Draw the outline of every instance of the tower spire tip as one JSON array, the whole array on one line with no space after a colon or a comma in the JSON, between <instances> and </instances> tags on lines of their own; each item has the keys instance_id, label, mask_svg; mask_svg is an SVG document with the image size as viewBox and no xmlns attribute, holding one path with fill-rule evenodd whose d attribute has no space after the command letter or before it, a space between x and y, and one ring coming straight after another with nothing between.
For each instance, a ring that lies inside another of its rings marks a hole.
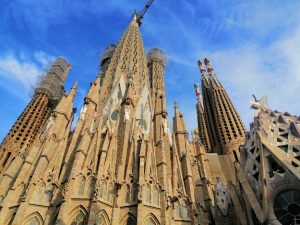
<instances>
[{"instance_id":1,"label":"tower spire tip","mask_svg":"<svg viewBox=\"0 0 300 225\"><path fill-rule=\"evenodd\" d=\"M178 105L176 100L174 100L174 107L175 109L178 108Z\"/></svg>"},{"instance_id":2,"label":"tower spire tip","mask_svg":"<svg viewBox=\"0 0 300 225\"><path fill-rule=\"evenodd\" d=\"M200 72L202 76L205 76L205 72L206 72L204 68L203 63L201 60L198 60L198 64L200 71Z\"/></svg>"},{"instance_id":3,"label":"tower spire tip","mask_svg":"<svg viewBox=\"0 0 300 225\"><path fill-rule=\"evenodd\" d=\"M210 60L211 59L205 58L204 61L205 64L208 72L210 74L214 74L214 70L211 65Z\"/></svg>"},{"instance_id":4,"label":"tower spire tip","mask_svg":"<svg viewBox=\"0 0 300 225\"><path fill-rule=\"evenodd\" d=\"M78 81L75 81L72 87L72 89L76 89L77 85L78 85Z\"/></svg>"}]
</instances>

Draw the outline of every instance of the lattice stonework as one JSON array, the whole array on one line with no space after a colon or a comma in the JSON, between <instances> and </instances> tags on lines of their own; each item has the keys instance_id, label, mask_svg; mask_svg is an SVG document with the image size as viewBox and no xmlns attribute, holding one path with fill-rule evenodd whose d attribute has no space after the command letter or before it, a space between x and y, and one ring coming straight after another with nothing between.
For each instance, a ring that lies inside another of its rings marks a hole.
<instances>
[{"instance_id":1,"label":"lattice stonework","mask_svg":"<svg viewBox=\"0 0 300 225\"><path fill-rule=\"evenodd\" d=\"M57 58L46 75L38 86L35 91L35 95L12 127L0 146L0 174L8 167L12 161L17 155L22 156L27 155L27 150L31 145L37 134L44 125L49 115L53 101L61 98L64 92L64 88L63 85L70 68L64 58Z\"/></svg>"},{"instance_id":2,"label":"lattice stonework","mask_svg":"<svg viewBox=\"0 0 300 225\"><path fill-rule=\"evenodd\" d=\"M299 188L300 142L300 121L298 117L293 116L288 113L283 113L269 109L268 107L262 107L251 126L251 130L246 144L242 152L243 154L244 171L254 193L262 208L260 211L266 209L263 207L269 207L269 211L268 218L281 224L298 224L300 213L300 204L298 186ZM258 212L252 213L255 222L260 216Z\"/></svg>"}]
</instances>

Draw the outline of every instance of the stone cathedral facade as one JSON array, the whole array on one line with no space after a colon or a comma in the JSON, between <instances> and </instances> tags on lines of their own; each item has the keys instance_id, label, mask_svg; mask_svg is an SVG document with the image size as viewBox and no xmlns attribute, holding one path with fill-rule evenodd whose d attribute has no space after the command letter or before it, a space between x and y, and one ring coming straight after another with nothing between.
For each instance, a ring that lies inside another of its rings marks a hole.
<instances>
[{"instance_id":1,"label":"stone cathedral facade","mask_svg":"<svg viewBox=\"0 0 300 225\"><path fill-rule=\"evenodd\" d=\"M0 148L0 225L40 225L44 224L69 225L154 225L215 224L219 225L290 224L299 224L300 214L299 168L300 162L300 121L298 117L272 110L267 105L265 99L253 102L252 107L256 114L249 133L246 132L242 122L226 91L214 71L208 59L198 62L201 76L201 89L196 85L198 129L192 131L192 137L190 141L183 117L175 101L172 130L168 121L169 115L166 109L166 96L164 80L164 68L166 61L164 53L159 48L151 49L146 55L138 23L135 18L128 26L117 45L110 45L101 58L101 69L97 77L92 83L86 96L75 128L71 129L75 111L72 104L77 91L76 82L68 94L61 94L56 84L62 85L70 68L64 59L59 58L37 90L33 98L4 140ZM58 99L56 104L48 105L51 98ZM21 143L24 137L30 137L30 141ZM55 77L60 82L52 82Z\"/></svg>"}]
</instances>

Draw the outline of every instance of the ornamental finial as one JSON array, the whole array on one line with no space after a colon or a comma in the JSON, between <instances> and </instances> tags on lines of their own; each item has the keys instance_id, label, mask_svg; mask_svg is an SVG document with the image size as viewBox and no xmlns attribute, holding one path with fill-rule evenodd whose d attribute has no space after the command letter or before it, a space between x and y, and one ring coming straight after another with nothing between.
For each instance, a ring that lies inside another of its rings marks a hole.
<instances>
[{"instance_id":1,"label":"ornamental finial","mask_svg":"<svg viewBox=\"0 0 300 225\"><path fill-rule=\"evenodd\" d=\"M197 98L199 98L201 94L199 88L200 87L196 84L194 84L194 86Z\"/></svg>"},{"instance_id":2,"label":"ornamental finial","mask_svg":"<svg viewBox=\"0 0 300 225\"><path fill-rule=\"evenodd\" d=\"M198 60L198 64L200 71L200 72L202 76L205 76L205 69L203 65L203 62L200 60Z\"/></svg>"},{"instance_id":3,"label":"ornamental finial","mask_svg":"<svg viewBox=\"0 0 300 225\"><path fill-rule=\"evenodd\" d=\"M210 62L211 61L207 58L205 58L204 61L205 64L208 72L210 74L214 74L214 70L211 65Z\"/></svg>"},{"instance_id":4,"label":"ornamental finial","mask_svg":"<svg viewBox=\"0 0 300 225\"><path fill-rule=\"evenodd\" d=\"M175 109L178 108L178 105L175 99L174 102L174 107Z\"/></svg>"}]
</instances>

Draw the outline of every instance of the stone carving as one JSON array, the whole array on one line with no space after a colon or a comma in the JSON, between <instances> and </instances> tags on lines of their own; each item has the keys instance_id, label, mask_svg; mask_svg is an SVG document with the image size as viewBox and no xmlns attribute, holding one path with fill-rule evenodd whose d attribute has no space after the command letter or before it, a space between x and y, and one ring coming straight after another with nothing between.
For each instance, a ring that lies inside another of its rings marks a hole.
<instances>
[{"instance_id":1,"label":"stone carving","mask_svg":"<svg viewBox=\"0 0 300 225\"><path fill-rule=\"evenodd\" d=\"M218 207L224 216L226 216L228 212L228 208L230 201L229 188L226 186L224 184L218 176L217 178L217 183L216 183L214 192L215 194L215 200Z\"/></svg>"},{"instance_id":2,"label":"stone carving","mask_svg":"<svg viewBox=\"0 0 300 225\"><path fill-rule=\"evenodd\" d=\"M80 112L80 119L83 120L85 119L85 116L87 112L87 106L85 103Z\"/></svg>"}]
</instances>

